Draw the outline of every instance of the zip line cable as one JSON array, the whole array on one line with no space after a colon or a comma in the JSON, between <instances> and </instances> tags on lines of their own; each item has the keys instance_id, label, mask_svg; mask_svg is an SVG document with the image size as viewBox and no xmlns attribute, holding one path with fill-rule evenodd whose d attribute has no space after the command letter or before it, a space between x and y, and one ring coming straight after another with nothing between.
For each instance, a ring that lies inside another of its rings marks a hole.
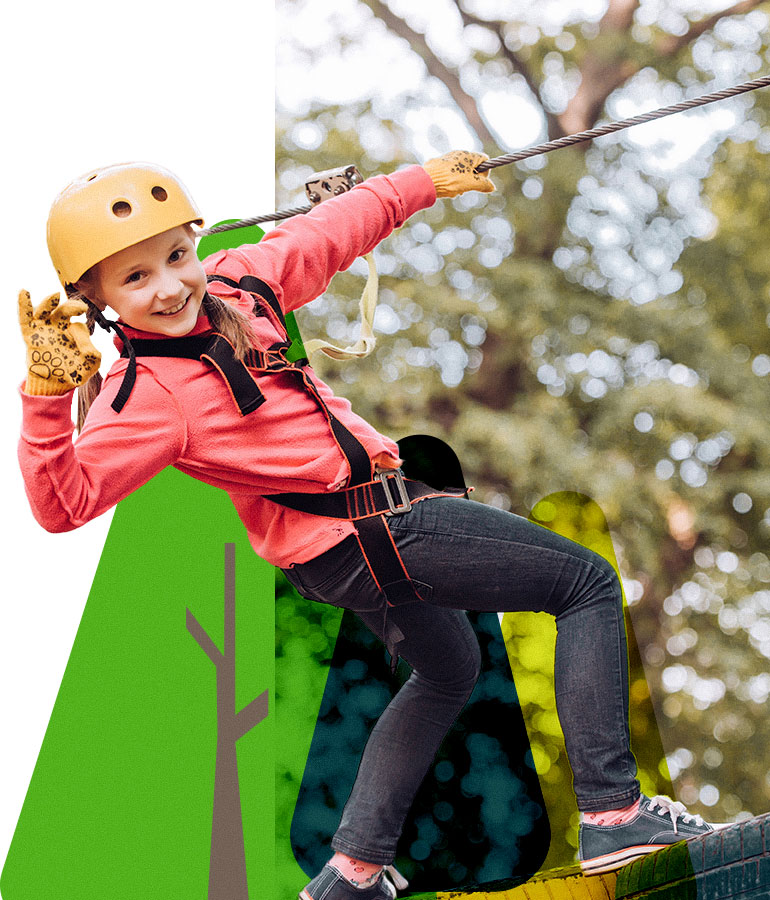
<instances>
[{"instance_id":1,"label":"zip line cable","mask_svg":"<svg viewBox=\"0 0 770 900\"><path fill-rule=\"evenodd\" d=\"M631 127L732 97L764 87L770 86L770 75L680 102L652 111L627 118L569 135L519 151L484 161L476 168L477 172L485 171L590 140ZM204 236L271 221L278 221L309 212L315 206L307 205L287 209L264 215L241 220L232 223L201 230L196 234Z\"/></svg>"},{"instance_id":2,"label":"zip line cable","mask_svg":"<svg viewBox=\"0 0 770 900\"><path fill-rule=\"evenodd\" d=\"M770 75L764 77L740 84L730 88L710 93L674 104L646 113L641 114L570 135L535 146L531 148L484 161L475 170L484 171L556 150L568 146L590 140L631 127L751 91L770 85Z\"/></svg>"},{"instance_id":3,"label":"zip line cable","mask_svg":"<svg viewBox=\"0 0 770 900\"><path fill-rule=\"evenodd\" d=\"M202 229L196 232L196 237L201 237L273 221L278 221L309 212L314 207L309 204L307 205L294 207L272 213L240 220L236 222L220 225L209 228Z\"/></svg>"}]
</instances>

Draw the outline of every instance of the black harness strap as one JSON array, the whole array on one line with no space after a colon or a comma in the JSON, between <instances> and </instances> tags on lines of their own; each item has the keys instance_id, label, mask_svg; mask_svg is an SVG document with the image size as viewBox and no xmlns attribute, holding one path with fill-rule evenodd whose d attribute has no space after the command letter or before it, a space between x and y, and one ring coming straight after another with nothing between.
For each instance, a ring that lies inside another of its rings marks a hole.
<instances>
[{"instance_id":1,"label":"black harness strap","mask_svg":"<svg viewBox=\"0 0 770 900\"><path fill-rule=\"evenodd\" d=\"M106 331L114 330L123 344L123 356L128 358L128 365L119 389L111 405L115 413L120 413L128 400L136 380L136 359L132 344L117 322L106 319L101 311L89 300L88 304L93 312L95 321Z\"/></svg>"},{"instance_id":2,"label":"black harness strap","mask_svg":"<svg viewBox=\"0 0 770 900\"><path fill-rule=\"evenodd\" d=\"M272 288L265 282L255 276L249 275L243 276L239 282L222 275L210 274L207 278L207 283L220 282L237 289L243 290L253 295L256 294L266 301L283 327L284 331L287 330L283 311Z\"/></svg>"},{"instance_id":3,"label":"black harness strap","mask_svg":"<svg viewBox=\"0 0 770 900\"><path fill-rule=\"evenodd\" d=\"M397 503L404 498L397 495L393 487L386 482L397 479L396 472L381 471L373 480L330 493L293 493L266 495L268 499L295 510L321 516L358 522L382 514L400 514L393 509ZM406 498L409 504L432 497L458 494L465 497L464 489L438 491L425 483L401 478ZM407 504L403 502L405 512Z\"/></svg>"},{"instance_id":4,"label":"black harness strap","mask_svg":"<svg viewBox=\"0 0 770 900\"><path fill-rule=\"evenodd\" d=\"M272 311L286 336L285 341L274 343L269 350L287 351L291 348L292 344L284 314L279 302L270 285L253 275L243 276L240 282L218 274L209 274L207 278L207 283L220 282L229 286L251 293L255 300L253 308L254 314L258 316L263 315L263 307L259 301L264 300ZM305 355L292 361L293 365L300 366L308 365L309 361Z\"/></svg>"},{"instance_id":5,"label":"black harness strap","mask_svg":"<svg viewBox=\"0 0 770 900\"><path fill-rule=\"evenodd\" d=\"M199 335L174 338L166 338L157 340L151 339L132 339L132 345L137 356L150 356L199 359L206 350L212 339L211 333ZM120 356L127 356L125 349Z\"/></svg>"},{"instance_id":6,"label":"black harness strap","mask_svg":"<svg viewBox=\"0 0 770 900\"><path fill-rule=\"evenodd\" d=\"M235 357L234 349L224 336L217 334L200 358L207 361L217 369L224 378L237 405L242 416L252 412L264 403L266 399L249 373L246 365Z\"/></svg>"},{"instance_id":7,"label":"black harness strap","mask_svg":"<svg viewBox=\"0 0 770 900\"><path fill-rule=\"evenodd\" d=\"M216 368L226 382L241 415L246 415L258 408L266 399L243 362L237 359L232 346L223 335L216 333L162 340L144 339L136 339L131 342L134 356L187 358L204 361ZM121 356L128 356L125 344Z\"/></svg>"},{"instance_id":8,"label":"black harness strap","mask_svg":"<svg viewBox=\"0 0 770 900\"><path fill-rule=\"evenodd\" d=\"M290 370L298 373L302 379L304 388L315 400L326 417L335 439L350 466L351 472L350 484L357 484L369 481L372 476L372 466L367 452L360 442L330 411L312 380L304 369L305 359L291 363L287 361L284 355L291 343L287 341L270 346L272 353L264 354L254 351L251 359L246 362L259 370L271 371ZM220 282L258 296L266 302L275 314L284 331L287 331L285 318L279 302L272 288L265 282L253 275L246 275L238 282L224 276L214 274L207 276L208 283ZM254 304L258 308L259 300ZM253 359L254 355L262 359Z\"/></svg>"},{"instance_id":9,"label":"black harness strap","mask_svg":"<svg viewBox=\"0 0 770 900\"><path fill-rule=\"evenodd\" d=\"M271 287L265 282L253 275L246 275L240 279L240 287L248 292L252 294L256 294L263 298L268 304L282 324L285 332L287 330L283 311L277 298Z\"/></svg>"},{"instance_id":10,"label":"black harness strap","mask_svg":"<svg viewBox=\"0 0 770 900\"><path fill-rule=\"evenodd\" d=\"M354 485L370 481L372 477L372 463L368 453L362 444L330 410L321 396L316 386L309 377L305 369L295 367L293 371L298 372L302 378L306 390L316 401L327 419L335 439L348 462L351 473L349 484ZM288 498L293 495L284 495Z\"/></svg>"},{"instance_id":11,"label":"black harness strap","mask_svg":"<svg viewBox=\"0 0 770 900\"><path fill-rule=\"evenodd\" d=\"M136 358L134 350L130 341L116 322L109 322L110 326L122 341L125 353L129 360L126 372L116 395L111 405L113 409L116 413L120 413L128 400L136 380Z\"/></svg>"}]
</instances>

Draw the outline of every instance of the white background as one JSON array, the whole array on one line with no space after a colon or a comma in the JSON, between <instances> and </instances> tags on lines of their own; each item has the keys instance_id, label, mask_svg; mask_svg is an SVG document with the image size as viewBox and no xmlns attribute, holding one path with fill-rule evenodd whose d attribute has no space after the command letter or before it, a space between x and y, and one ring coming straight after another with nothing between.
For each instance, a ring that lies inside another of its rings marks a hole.
<instances>
[{"instance_id":1,"label":"white background","mask_svg":"<svg viewBox=\"0 0 770 900\"><path fill-rule=\"evenodd\" d=\"M3 91L2 235L0 277L0 382L3 507L2 554L3 586L0 599L0 865L4 861L109 526L109 514L69 534L48 535L30 516L16 459L21 404L16 390L24 375L24 349L16 321L16 294L24 286L36 302L59 287L45 247L45 221L52 198L69 180L97 166L132 160L149 160L170 168L186 183L210 225L221 219L260 214L274 209L274 3L261 0L223 0L215 4L189 0L182 4L143 0L112 6L96 0L72 0L64 4L12 3L5 9L0 51ZM110 338L96 337L107 360L113 357Z\"/></svg>"}]
</instances>

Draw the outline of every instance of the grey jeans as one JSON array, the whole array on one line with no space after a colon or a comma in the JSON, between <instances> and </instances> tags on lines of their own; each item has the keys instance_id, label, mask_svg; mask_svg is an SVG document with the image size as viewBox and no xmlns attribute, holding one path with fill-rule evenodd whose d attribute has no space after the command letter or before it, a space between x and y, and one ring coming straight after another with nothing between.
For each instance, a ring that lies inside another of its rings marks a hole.
<instances>
[{"instance_id":1,"label":"grey jeans","mask_svg":"<svg viewBox=\"0 0 770 900\"><path fill-rule=\"evenodd\" d=\"M603 557L526 519L473 501L438 498L417 502L409 513L388 518L388 525L410 575L424 600L389 608L386 620L402 632L398 651L412 668L411 675L384 711L369 737L352 791L331 847L374 863L391 864L408 809L447 731L468 699L479 674L479 650L475 635L463 611L544 611L556 618L555 685L557 709L573 774L578 807L586 812L625 807L639 796L635 759L630 751L628 720L628 663L621 590L615 570ZM312 561L284 571L291 583L307 598L353 610L373 632L383 639L383 601L363 559L354 535Z\"/></svg>"}]
</instances>

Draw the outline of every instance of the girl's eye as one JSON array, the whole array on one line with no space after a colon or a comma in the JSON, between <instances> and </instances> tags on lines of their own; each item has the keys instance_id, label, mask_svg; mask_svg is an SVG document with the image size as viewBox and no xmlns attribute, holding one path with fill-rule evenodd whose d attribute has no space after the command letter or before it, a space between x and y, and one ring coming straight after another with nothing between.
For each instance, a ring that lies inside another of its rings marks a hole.
<instances>
[{"instance_id":1,"label":"girl's eye","mask_svg":"<svg viewBox=\"0 0 770 900\"><path fill-rule=\"evenodd\" d=\"M140 279L141 275L139 272L132 272L126 279L126 283L135 283Z\"/></svg>"},{"instance_id":2,"label":"girl's eye","mask_svg":"<svg viewBox=\"0 0 770 900\"><path fill-rule=\"evenodd\" d=\"M183 256L185 252L184 248L179 248L171 252L169 259L169 262L173 263L179 261Z\"/></svg>"}]
</instances>

